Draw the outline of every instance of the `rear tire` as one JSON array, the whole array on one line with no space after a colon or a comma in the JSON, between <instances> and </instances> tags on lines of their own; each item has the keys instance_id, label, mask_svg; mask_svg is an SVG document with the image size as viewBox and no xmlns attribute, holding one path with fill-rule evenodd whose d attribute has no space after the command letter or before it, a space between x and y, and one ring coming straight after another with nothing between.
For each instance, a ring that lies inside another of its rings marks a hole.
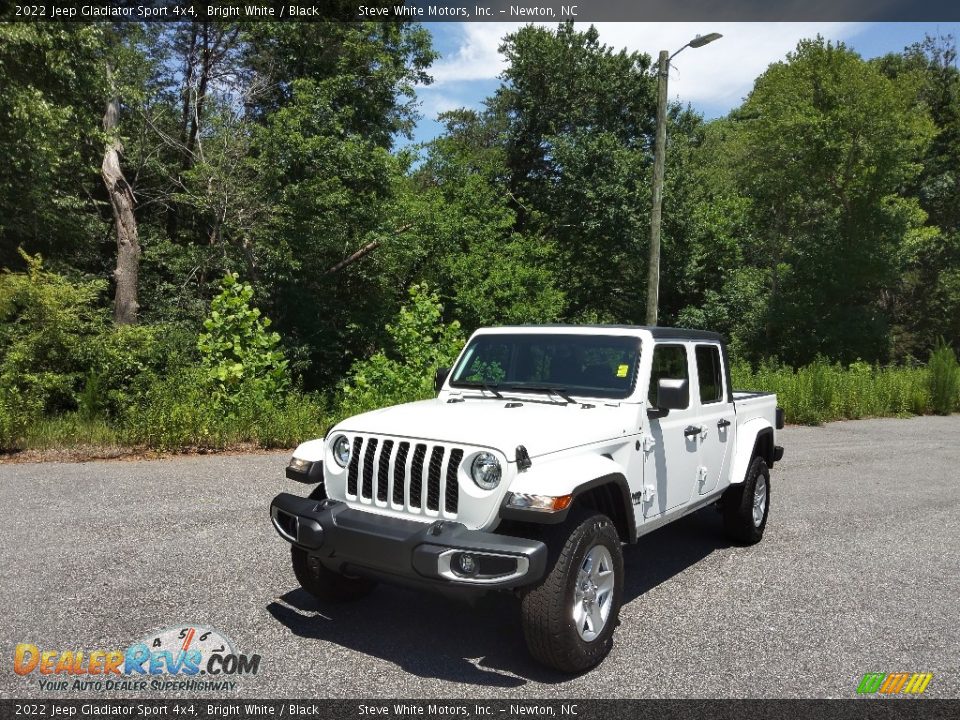
<instances>
[{"instance_id":1,"label":"rear tire","mask_svg":"<svg viewBox=\"0 0 960 720\"><path fill-rule=\"evenodd\" d=\"M317 560L311 561L307 551L291 545L291 554L293 569L297 579L303 589L318 599L327 602L345 602L359 599L369 594L377 584L373 581L365 578L351 578L328 569Z\"/></svg>"},{"instance_id":2,"label":"rear tire","mask_svg":"<svg viewBox=\"0 0 960 720\"><path fill-rule=\"evenodd\" d=\"M758 455L751 461L744 483L730 486L724 494L722 504L725 529L728 536L734 542L745 545L755 544L762 539L770 508L770 474L765 460Z\"/></svg>"},{"instance_id":3,"label":"rear tire","mask_svg":"<svg viewBox=\"0 0 960 720\"><path fill-rule=\"evenodd\" d=\"M623 559L620 538L612 521L605 515L582 511L569 519L548 541L551 563L550 569L543 582L523 595L521 607L524 632L529 652L542 664L564 672L575 673L584 671L600 663L612 648L612 635L618 623L623 593Z\"/></svg>"}]
</instances>

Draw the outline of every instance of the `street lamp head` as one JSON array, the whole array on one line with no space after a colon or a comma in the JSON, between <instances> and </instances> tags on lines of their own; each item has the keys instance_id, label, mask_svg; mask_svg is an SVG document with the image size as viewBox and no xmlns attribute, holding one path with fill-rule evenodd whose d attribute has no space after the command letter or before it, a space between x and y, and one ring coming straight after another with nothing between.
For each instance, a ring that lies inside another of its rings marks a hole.
<instances>
[{"instance_id":1,"label":"street lamp head","mask_svg":"<svg viewBox=\"0 0 960 720\"><path fill-rule=\"evenodd\" d=\"M701 37L699 35L689 42L688 45L693 48L699 48L722 37L722 34L718 33L710 33Z\"/></svg>"}]
</instances>

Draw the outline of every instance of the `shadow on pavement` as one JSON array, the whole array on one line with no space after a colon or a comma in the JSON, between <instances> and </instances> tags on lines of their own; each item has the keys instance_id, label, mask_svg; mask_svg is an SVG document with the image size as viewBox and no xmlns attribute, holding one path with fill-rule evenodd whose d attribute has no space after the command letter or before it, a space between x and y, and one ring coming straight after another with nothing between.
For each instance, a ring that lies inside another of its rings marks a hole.
<instances>
[{"instance_id":1,"label":"shadow on pavement","mask_svg":"<svg viewBox=\"0 0 960 720\"><path fill-rule=\"evenodd\" d=\"M672 522L664 527L640 538L637 544L624 546L625 572L624 605L699 562L715 551L731 547L725 536L721 515L711 506Z\"/></svg>"},{"instance_id":2,"label":"shadow on pavement","mask_svg":"<svg viewBox=\"0 0 960 720\"><path fill-rule=\"evenodd\" d=\"M266 605L268 613L299 637L335 643L343 647L391 662L414 675L483 686L509 688L521 686L530 680L546 684L563 683L569 676L542 667L529 657L524 641L517 600L508 594L492 594L471 604L428 592L420 592L381 584L370 596L348 605L323 604L298 587ZM717 550L727 546L718 514L708 509L682 519L641 539L637 545L625 547L625 605ZM617 633L621 642L630 642L624 627Z\"/></svg>"}]
</instances>

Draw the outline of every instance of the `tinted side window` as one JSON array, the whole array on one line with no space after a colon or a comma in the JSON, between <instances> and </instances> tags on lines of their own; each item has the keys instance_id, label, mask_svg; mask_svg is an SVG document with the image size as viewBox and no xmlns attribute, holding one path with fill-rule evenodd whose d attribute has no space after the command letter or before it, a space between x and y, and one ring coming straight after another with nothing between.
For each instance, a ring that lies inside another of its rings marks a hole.
<instances>
[{"instance_id":1,"label":"tinted side window","mask_svg":"<svg viewBox=\"0 0 960 720\"><path fill-rule=\"evenodd\" d=\"M699 381L699 391L701 404L707 404L722 401L722 385L720 353L718 346L706 345L697 345L695 351L698 377Z\"/></svg>"},{"instance_id":2,"label":"tinted side window","mask_svg":"<svg viewBox=\"0 0 960 720\"><path fill-rule=\"evenodd\" d=\"M657 407L657 384L660 379L668 379L689 380L687 356L685 347L680 345L656 345L654 349L648 399L651 407Z\"/></svg>"}]
</instances>

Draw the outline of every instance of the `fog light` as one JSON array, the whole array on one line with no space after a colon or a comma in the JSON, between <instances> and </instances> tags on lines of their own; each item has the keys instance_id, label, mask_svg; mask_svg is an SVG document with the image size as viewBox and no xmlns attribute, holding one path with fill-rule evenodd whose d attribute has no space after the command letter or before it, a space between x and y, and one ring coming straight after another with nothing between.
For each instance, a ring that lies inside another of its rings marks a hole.
<instances>
[{"instance_id":1,"label":"fog light","mask_svg":"<svg viewBox=\"0 0 960 720\"><path fill-rule=\"evenodd\" d=\"M455 571L459 574L468 577L475 575L477 571L477 563L474 557L469 554L459 554L456 558L454 566Z\"/></svg>"}]
</instances>

